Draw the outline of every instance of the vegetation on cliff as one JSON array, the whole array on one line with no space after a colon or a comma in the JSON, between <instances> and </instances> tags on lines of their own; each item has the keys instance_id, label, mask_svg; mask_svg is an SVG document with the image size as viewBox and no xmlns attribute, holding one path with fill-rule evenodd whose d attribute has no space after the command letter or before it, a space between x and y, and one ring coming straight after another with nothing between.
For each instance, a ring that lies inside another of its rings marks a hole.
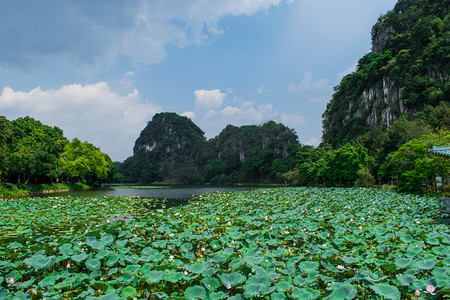
<instances>
[{"instance_id":1,"label":"vegetation on cliff","mask_svg":"<svg viewBox=\"0 0 450 300\"><path fill-rule=\"evenodd\" d=\"M206 141L203 131L199 128L189 119L173 113L157 113L141 133L134 146L134 155L119 165L120 181L141 182L151 182L160 181L189 184L196 183L230 184L240 182L271 182L282 180L282 174L295 166L295 155L300 145L294 131L286 126L271 121L260 126L252 125L237 127L229 125L215 138Z\"/></svg>"},{"instance_id":2,"label":"vegetation on cliff","mask_svg":"<svg viewBox=\"0 0 450 300\"><path fill-rule=\"evenodd\" d=\"M448 102L450 93L449 75L450 65L450 58L448 54L450 49L450 23L449 4L447 0L399 0L393 10L380 17L372 30L373 51L359 60L356 72L347 75L335 89L335 92L323 115L323 141L330 144L335 148L348 142L376 126L389 127L400 117L405 115L408 119L414 119L418 113L429 107L436 107L442 102ZM448 114L446 118L448 124Z\"/></svg>"}]
</instances>

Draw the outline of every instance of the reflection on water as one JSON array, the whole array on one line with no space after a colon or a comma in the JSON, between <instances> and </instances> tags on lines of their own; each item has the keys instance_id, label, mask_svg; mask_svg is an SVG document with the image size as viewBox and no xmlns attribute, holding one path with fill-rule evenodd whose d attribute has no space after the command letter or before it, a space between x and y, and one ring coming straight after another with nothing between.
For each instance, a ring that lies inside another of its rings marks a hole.
<instances>
[{"instance_id":1,"label":"reflection on water","mask_svg":"<svg viewBox=\"0 0 450 300\"><path fill-rule=\"evenodd\" d=\"M48 197L61 196L94 197L107 197L111 196L116 197L121 197L125 196L146 198L165 199L188 199L195 195L215 192L218 191L236 191L249 190L255 188L248 186L230 186L226 187L200 186L169 186L145 188L116 188L111 185L109 189L105 189L85 190L64 192L38 195L36 196Z\"/></svg>"}]
</instances>

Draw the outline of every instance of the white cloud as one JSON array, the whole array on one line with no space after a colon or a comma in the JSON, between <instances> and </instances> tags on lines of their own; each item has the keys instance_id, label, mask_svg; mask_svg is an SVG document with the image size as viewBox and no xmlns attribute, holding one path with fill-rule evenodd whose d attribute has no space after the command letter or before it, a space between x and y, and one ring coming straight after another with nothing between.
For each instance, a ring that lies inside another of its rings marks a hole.
<instances>
[{"instance_id":1,"label":"white cloud","mask_svg":"<svg viewBox=\"0 0 450 300\"><path fill-rule=\"evenodd\" d=\"M308 72L304 74L301 84L295 85L297 84L289 84L287 90L287 96L304 101L307 101L317 103L322 103L328 101L331 97L333 91L333 87L330 84L328 79L320 79L314 82L312 73Z\"/></svg>"},{"instance_id":2,"label":"white cloud","mask_svg":"<svg viewBox=\"0 0 450 300\"><path fill-rule=\"evenodd\" d=\"M161 62L167 55L166 46L186 47L194 45L203 45L210 42L223 31L218 22L225 16L252 15L280 4L283 0L254 0L250 1L232 0L221 0L213 1L195 0L171 1L163 0L141 1L75 1L61 0L55 5L33 3L25 6L20 2L13 1L7 4L0 12L0 26L9 30L0 30L0 39L9 46L0 48L0 65L28 69L37 67L44 60L50 57L65 57L84 67L88 66L112 64L120 54L129 57L137 64L153 64ZM17 22L17 16L27 16L29 22Z\"/></svg>"},{"instance_id":3,"label":"white cloud","mask_svg":"<svg viewBox=\"0 0 450 300\"><path fill-rule=\"evenodd\" d=\"M257 88L257 92L256 92L258 95L269 92L271 91L266 87L268 86L263 86L259 88Z\"/></svg>"},{"instance_id":4,"label":"white cloud","mask_svg":"<svg viewBox=\"0 0 450 300\"><path fill-rule=\"evenodd\" d=\"M319 138L313 137L311 138L307 141L306 140L305 145L310 145L316 147L322 142L318 139Z\"/></svg>"},{"instance_id":5,"label":"white cloud","mask_svg":"<svg viewBox=\"0 0 450 300\"><path fill-rule=\"evenodd\" d=\"M83 86L78 84L66 85L57 90L43 90L39 87L27 92L15 91L9 87L4 88L0 97L0 110L4 116L11 120L28 115L47 125L60 127L64 131L64 135L70 139L77 137L100 146L102 151L110 155L113 160L122 160L131 154L134 143L140 132L155 113L160 112L162 108L158 105L147 101L143 102L137 90L123 96L111 91L107 83L103 82Z\"/></svg>"},{"instance_id":6,"label":"white cloud","mask_svg":"<svg viewBox=\"0 0 450 300\"><path fill-rule=\"evenodd\" d=\"M192 120L195 118L195 113L191 111L187 111L183 113L182 112L181 116L184 116Z\"/></svg>"},{"instance_id":7,"label":"white cloud","mask_svg":"<svg viewBox=\"0 0 450 300\"><path fill-rule=\"evenodd\" d=\"M226 94L221 92L219 89L209 90L202 89L200 90L196 90L194 91L195 99L195 104L194 102L195 107L202 110L213 109L220 107L222 104L226 95Z\"/></svg>"},{"instance_id":8,"label":"white cloud","mask_svg":"<svg viewBox=\"0 0 450 300\"><path fill-rule=\"evenodd\" d=\"M336 79L337 84L339 84L343 78L347 75L352 73L356 71L357 66L357 62L355 62L352 66L337 74Z\"/></svg>"}]
</instances>

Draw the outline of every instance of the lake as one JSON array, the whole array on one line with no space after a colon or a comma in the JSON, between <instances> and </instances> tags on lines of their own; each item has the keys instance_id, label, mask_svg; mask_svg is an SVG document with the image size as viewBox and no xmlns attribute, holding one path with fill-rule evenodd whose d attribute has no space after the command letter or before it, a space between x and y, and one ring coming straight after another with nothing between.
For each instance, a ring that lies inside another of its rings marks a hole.
<instances>
[{"instance_id":1,"label":"lake","mask_svg":"<svg viewBox=\"0 0 450 300\"><path fill-rule=\"evenodd\" d=\"M157 186L119 186L111 185L104 188L87 190L77 190L61 192L38 194L33 195L33 197L37 196L42 197L68 196L81 197L133 197L161 199L188 199L195 195L223 191L243 191L258 188L254 186L181 186L177 185Z\"/></svg>"}]
</instances>

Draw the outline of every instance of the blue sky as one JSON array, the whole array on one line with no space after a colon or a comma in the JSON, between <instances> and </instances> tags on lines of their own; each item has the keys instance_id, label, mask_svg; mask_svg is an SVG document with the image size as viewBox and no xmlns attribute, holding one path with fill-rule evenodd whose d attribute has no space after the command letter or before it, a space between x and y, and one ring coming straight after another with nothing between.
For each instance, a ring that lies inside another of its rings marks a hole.
<instances>
[{"instance_id":1,"label":"blue sky","mask_svg":"<svg viewBox=\"0 0 450 300\"><path fill-rule=\"evenodd\" d=\"M344 75L353 71L358 59L371 50L370 31L380 15L393 8L397 1L391 0L152 0L147 1L103 0L43 0L39 1L21 0L10 1L2 0L0 12L0 114L10 120L29 115L48 125L60 127L69 139L76 137L94 144L116 161L121 161L131 155L135 140L154 114L160 112L173 112L190 117L205 133L208 138L216 136L228 123L236 126L261 123L273 119L295 129L302 144L318 145L322 136L321 117L336 85Z\"/></svg>"}]
</instances>

